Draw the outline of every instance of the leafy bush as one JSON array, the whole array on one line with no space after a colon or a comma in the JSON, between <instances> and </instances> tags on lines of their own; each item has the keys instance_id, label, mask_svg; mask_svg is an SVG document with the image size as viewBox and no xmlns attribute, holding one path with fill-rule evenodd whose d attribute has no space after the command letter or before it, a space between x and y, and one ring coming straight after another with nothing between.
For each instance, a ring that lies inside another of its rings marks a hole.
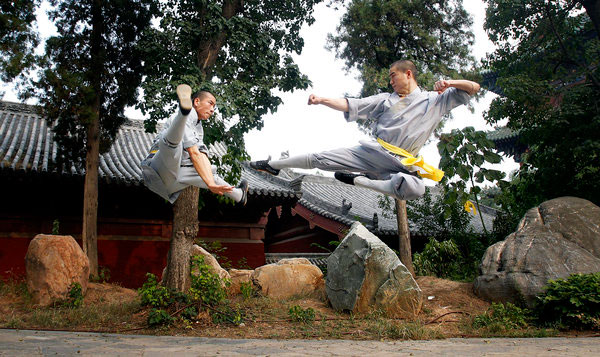
<instances>
[{"instance_id":1,"label":"leafy bush","mask_svg":"<svg viewBox=\"0 0 600 357\"><path fill-rule=\"evenodd\" d=\"M241 294L244 299L249 299L253 295L255 291L252 283L250 282L242 282L240 285L240 290Z\"/></svg>"},{"instance_id":2,"label":"leafy bush","mask_svg":"<svg viewBox=\"0 0 600 357\"><path fill-rule=\"evenodd\" d=\"M563 328L590 329L600 329L600 272L591 274L574 274L566 279L559 279L555 281L549 281L544 292L538 298L538 305L535 307L541 323L556 324Z\"/></svg>"},{"instance_id":3,"label":"leafy bush","mask_svg":"<svg viewBox=\"0 0 600 357\"><path fill-rule=\"evenodd\" d=\"M157 277L150 273L146 273L147 280L139 290L138 288L138 293L141 298L141 302L142 306L151 306L157 308L162 308L166 307L171 304L171 294L167 288L158 284Z\"/></svg>"},{"instance_id":4,"label":"leafy bush","mask_svg":"<svg viewBox=\"0 0 600 357\"><path fill-rule=\"evenodd\" d=\"M493 303L490 309L483 314L476 316L473 321L473 328L486 328L493 332L498 332L514 329L528 328L529 324L528 322L532 319L531 313L528 309L524 309L509 303L504 304L500 303Z\"/></svg>"},{"instance_id":5,"label":"leafy bush","mask_svg":"<svg viewBox=\"0 0 600 357\"><path fill-rule=\"evenodd\" d=\"M293 321L307 323L314 321L315 317L315 313L314 309L310 308L311 307L304 309L296 304L288 309L288 314Z\"/></svg>"},{"instance_id":6,"label":"leafy bush","mask_svg":"<svg viewBox=\"0 0 600 357\"><path fill-rule=\"evenodd\" d=\"M193 301L201 301L206 304L211 305L216 305L223 301L227 294L226 290L219 276L211 271L211 267L204 263L204 258L201 256L194 256L192 259L192 269L195 273L191 275L191 286L189 290L189 295ZM225 285L229 284L227 281Z\"/></svg>"},{"instance_id":7,"label":"leafy bush","mask_svg":"<svg viewBox=\"0 0 600 357\"><path fill-rule=\"evenodd\" d=\"M162 309L156 309L154 308L150 310L148 317L148 326L154 327L164 325L169 325L174 322L175 319L166 311Z\"/></svg>"},{"instance_id":8,"label":"leafy bush","mask_svg":"<svg viewBox=\"0 0 600 357\"><path fill-rule=\"evenodd\" d=\"M71 284L68 294L67 299L63 302L63 306L74 308L82 307L84 298L82 292L82 286L77 281Z\"/></svg>"},{"instance_id":9,"label":"leafy bush","mask_svg":"<svg viewBox=\"0 0 600 357\"><path fill-rule=\"evenodd\" d=\"M448 204L442 195L433 195L428 187L425 193L421 198L408 203L407 212L409 220L419 227L421 233L430 239L421 253L415 253L412 261L418 275L430 275L457 280L471 280L478 274L478 266L486 247L483 242L488 241L484 235L474 233L469 214L458 201Z\"/></svg>"},{"instance_id":10,"label":"leafy bush","mask_svg":"<svg viewBox=\"0 0 600 357\"><path fill-rule=\"evenodd\" d=\"M421 275L434 275L440 277L446 277L454 272L458 269L458 258L460 257L460 253L456 244L451 240L440 242L431 237L424 249L421 253L415 253L413 259L413 263L416 274Z\"/></svg>"}]
</instances>

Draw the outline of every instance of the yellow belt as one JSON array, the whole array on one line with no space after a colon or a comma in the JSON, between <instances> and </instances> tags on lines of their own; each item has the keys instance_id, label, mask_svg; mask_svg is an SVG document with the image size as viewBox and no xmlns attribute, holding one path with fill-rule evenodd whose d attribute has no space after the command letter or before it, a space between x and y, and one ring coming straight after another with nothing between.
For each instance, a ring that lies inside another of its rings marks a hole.
<instances>
[{"instance_id":1,"label":"yellow belt","mask_svg":"<svg viewBox=\"0 0 600 357\"><path fill-rule=\"evenodd\" d=\"M382 147L391 152L405 158L401 160L402 164L406 166L416 166L422 168L426 173L418 172L421 177L425 178L430 179L437 182L441 181L444 175L443 171L432 166L424 162L422 156L415 158L412 154L407 151L403 149L388 143L378 137L377 141Z\"/></svg>"},{"instance_id":2,"label":"yellow belt","mask_svg":"<svg viewBox=\"0 0 600 357\"><path fill-rule=\"evenodd\" d=\"M477 213L475 206L472 201L467 200L464 205L464 209L468 212L472 213L474 215L478 214Z\"/></svg>"}]
</instances>

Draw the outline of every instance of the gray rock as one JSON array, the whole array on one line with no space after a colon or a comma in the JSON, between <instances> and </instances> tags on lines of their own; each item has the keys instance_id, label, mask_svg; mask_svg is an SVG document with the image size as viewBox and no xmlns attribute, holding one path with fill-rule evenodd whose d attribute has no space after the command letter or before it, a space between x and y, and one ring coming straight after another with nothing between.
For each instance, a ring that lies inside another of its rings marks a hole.
<instances>
[{"instance_id":1,"label":"gray rock","mask_svg":"<svg viewBox=\"0 0 600 357\"><path fill-rule=\"evenodd\" d=\"M534 303L536 295L540 294L548 281L566 277L575 273L591 273L600 271L600 208L587 200L573 197L563 197L547 201L527 212L519 224L517 230L504 240L489 247L484 256L480 267L481 275L474 281L474 290L477 295L488 300L502 302L524 302L531 307Z\"/></svg>"},{"instance_id":2,"label":"gray rock","mask_svg":"<svg viewBox=\"0 0 600 357\"><path fill-rule=\"evenodd\" d=\"M327 296L333 308L339 311L350 311L356 313L366 313L376 310L383 310L388 316L399 317L413 316L420 311L422 300L422 292L408 270L400 261L396 254L379 239L358 222L352 225L350 231L334 252L327 258L327 269L326 290Z\"/></svg>"}]
</instances>

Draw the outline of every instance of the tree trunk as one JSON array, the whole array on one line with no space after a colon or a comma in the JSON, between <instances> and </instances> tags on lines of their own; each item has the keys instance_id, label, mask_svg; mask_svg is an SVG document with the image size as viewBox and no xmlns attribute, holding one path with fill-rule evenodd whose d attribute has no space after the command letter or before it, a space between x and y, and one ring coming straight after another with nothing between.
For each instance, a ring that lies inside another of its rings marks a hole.
<instances>
[{"instance_id":1,"label":"tree trunk","mask_svg":"<svg viewBox=\"0 0 600 357\"><path fill-rule=\"evenodd\" d=\"M84 188L83 219L82 240L84 252L88 257L90 268L90 276L95 277L98 275L97 230L98 192L99 143L100 129L101 85L101 76L103 63L102 36L104 29L104 23L102 15L102 0L95 0L92 7L91 59L91 85L94 90L96 96L91 108L93 113L91 120L87 125L86 150L86 170Z\"/></svg>"},{"instance_id":2,"label":"tree trunk","mask_svg":"<svg viewBox=\"0 0 600 357\"><path fill-rule=\"evenodd\" d=\"M90 275L94 277L98 275L97 231L98 192L98 177L99 155L99 121L97 116L88 126L87 130L86 159L86 170L84 186L83 215L83 222L82 239L84 252L88 257L90 269Z\"/></svg>"},{"instance_id":3,"label":"tree trunk","mask_svg":"<svg viewBox=\"0 0 600 357\"><path fill-rule=\"evenodd\" d=\"M399 239L399 245L400 261L404 264L415 278L415 274L412 262L412 257L410 237L407 214L406 205L406 201L402 200L395 199L396 204L397 218L398 231Z\"/></svg>"},{"instance_id":4,"label":"tree trunk","mask_svg":"<svg viewBox=\"0 0 600 357\"><path fill-rule=\"evenodd\" d=\"M169 288L177 291L184 292L188 290L190 286L190 255L191 249L198 232L198 208L199 188L191 186L182 191L174 205L173 229L167 261L167 266L165 276L163 280L164 285Z\"/></svg>"},{"instance_id":5,"label":"tree trunk","mask_svg":"<svg viewBox=\"0 0 600 357\"><path fill-rule=\"evenodd\" d=\"M600 38L600 0L584 0L580 2L583 5L595 28L597 33L597 37Z\"/></svg>"},{"instance_id":6,"label":"tree trunk","mask_svg":"<svg viewBox=\"0 0 600 357\"><path fill-rule=\"evenodd\" d=\"M163 279L164 285L169 288L183 292L189 289L190 283L190 251L198 231L198 205L199 189L195 187L187 187L180 195L174 205L173 230L167 264L166 275ZM227 37L226 31L222 31L211 39L198 45L197 52L197 64L205 78L211 67L215 64L217 56ZM244 0L225 0L222 6L222 13L224 18L229 19L242 11Z\"/></svg>"}]
</instances>

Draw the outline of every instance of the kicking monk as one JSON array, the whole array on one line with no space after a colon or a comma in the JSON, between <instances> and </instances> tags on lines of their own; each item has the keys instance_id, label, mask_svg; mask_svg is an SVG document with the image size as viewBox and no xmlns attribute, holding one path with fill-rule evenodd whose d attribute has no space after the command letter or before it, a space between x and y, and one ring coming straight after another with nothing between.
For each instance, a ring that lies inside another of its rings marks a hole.
<instances>
[{"instance_id":1,"label":"kicking monk","mask_svg":"<svg viewBox=\"0 0 600 357\"><path fill-rule=\"evenodd\" d=\"M216 168L211 165L208 156L208 148L203 142L203 130L201 121L209 119L214 112L216 103L214 95L206 91L200 91L193 94L190 86L183 84L178 86L176 91L179 103L179 109L177 115L165 122L165 128L155 139L148 155L141 163L144 182L149 189L170 202L174 203L182 190L190 186L195 186L209 190L215 194L228 196L243 206L247 200L248 183L244 179L235 189L216 174Z\"/></svg>"},{"instance_id":2,"label":"kicking monk","mask_svg":"<svg viewBox=\"0 0 600 357\"><path fill-rule=\"evenodd\" d=\"M439 182L443 176L443 172L425 163L418 153L437 126L443 116L459 105L468 103L470 96L476 93L480 88L479 84L466 80L441 80L435 83L433 92L421 91L417 83L417 70L413 62L405 59L393 63L389 70L390 83L394 91L359 99L345 98L334 99L321 97L311 94L308 100L309 105L321 104L343 112L347 121L366 120L372 124L371 129L376 141L360 141L358 146L296 156L278 160L265 160L250 162L250 167L276 175L284 168L297 168L308 169L317 168L328 171L335 171L335 177L344 183L368 188L398 199L407 200L418 198L424 193L425 186L421 178L428 178Z\"/></svg>"}]
</instances>

